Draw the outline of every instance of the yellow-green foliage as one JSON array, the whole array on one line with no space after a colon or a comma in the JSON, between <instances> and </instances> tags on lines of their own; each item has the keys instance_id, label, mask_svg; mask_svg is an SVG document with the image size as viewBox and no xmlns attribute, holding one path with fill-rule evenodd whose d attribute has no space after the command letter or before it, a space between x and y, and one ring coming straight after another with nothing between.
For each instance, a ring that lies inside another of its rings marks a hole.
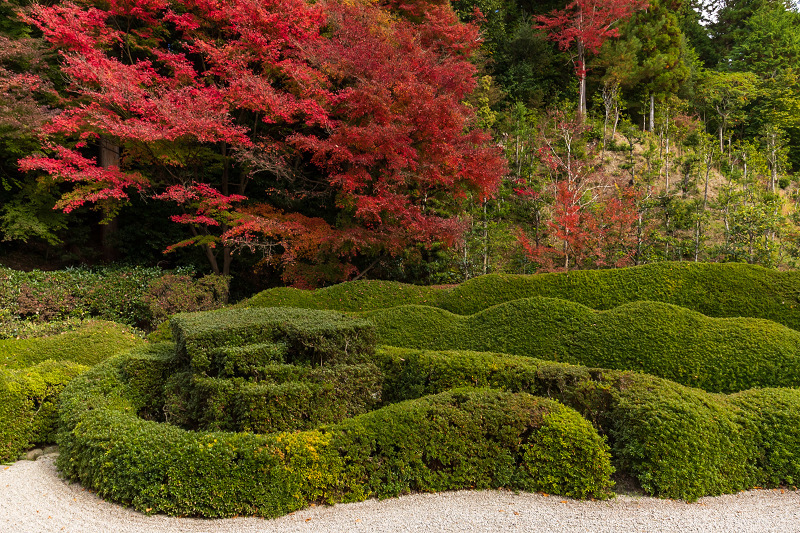
<instances>
[{"instance_id":1,"label":"yellow-green foliage","mask_svg":"<svg viewBox=\"0 0 800 533\"><path fill-rule=\"evenodd\" d=\"M142 351L109 359L73 381L63 393L58 440L61 452L57 462L63 473L106 498L132 505L141 511L212 517L239 515L279 516L316 502L360 501L371 496L387 497L412 491L504 486L512 489L541 490L578 497L607 496L611 470L607 446L591 425L575 411L553 401L524 394L485 389L460 389L396 404L335 424L304 432L259 435L246 433L192 432L136 417L146 406L147 392L173 370L176 361ZM150 371L144 363L149 356L153 363Z\"/></svg>"},{"instance_id":2,"label":"yellow-green foliage","mask_svg":"<svg viewBox=\"0 0 800 533\"><path fill-rule=\"evenodd\" d=\"M800 331L800 271L781 272L753 265L726 263L665 262L627 268L530 275L490 275L474 278L454 288L440 289L374 281L362 281L342 284L314 291L301 291L294 289L272 289L261 293L240 305L254 307L286 306L347 311L366 311L402 305L425 305L442 308L457 314L472 314L498 304L522 298L539 296L569 300L597 310L611 309L627 302L646 300L675 304L714 317L748 317L768 319Z\"/></svg>"},{"instance_id":3,"label":"yellow-green foliage","mask_svg":"<svg viewBox=\"0 0 800 533\"><path fill-rule=\"evenodd\" d=\"M142 344L143 340L136 336L128 326L106 321L90 321L75 330L47 337L24 339L8 339L0 340L0 368L13 369L29 367L46 360L69 361L91 366L113 355Z\"/></svg>"},{"instance_id":4,"label":"yellow-green foliage","mask_svg":"<svg viewBox=\"0 0 800 533\"><path fill-rule=\"evenodd\" d=\"M712 392L733 392L756 387L773 387L800 386L800 332L766 320L747 318L713 318L673 305L654 302L632 302L607 311L597 311L569 301L535 297L501 304L470 316L455 315L440 309L422 306L402 306L363 314L376 323L380 343L396 346L430 349L461 349L500 352L604 368L640 371Z\"/></svg>"},{"instance_id":5,"label":"yellow-green foliage","mask_svg":"<svg viewBox=\"0 0 800 533\"><path fill-rule=\"evenodd\" d=\"M54 412L58 403L58 394L73 377L95 364L111 356L143 343L128 327L109 322L97 321L84 324L77 330L42 338L0 340L0 460L7 461L16 458L22 450L35 444L52 441L54 437Z\"/></svg>"},{"instance_id":6,"label":"yellow-green foliage","mask_svg":"<svg viewBox=\"0 0 800 533\"><path fill-rule=\"evenodd\" d=\"M21 452L37 443L54 441L55 417L59 393L72 378L88 369L86 366L67 361L60 362L46 361L29 368L12 370L0 370L0 462L15 460Z\"/></svg>"}]
</instances>

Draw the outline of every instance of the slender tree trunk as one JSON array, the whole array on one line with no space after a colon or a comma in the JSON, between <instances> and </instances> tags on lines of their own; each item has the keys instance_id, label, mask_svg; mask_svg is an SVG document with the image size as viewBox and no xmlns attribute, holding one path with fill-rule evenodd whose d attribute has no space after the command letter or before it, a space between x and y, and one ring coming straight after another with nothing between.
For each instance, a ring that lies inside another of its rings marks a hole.
<instances>
[{"instance_id":1,"label":"slender tree trunk","mask_svg":"<svg viewBox=\"0 0 800 533\"><path fill-rule=\"evenodd\" d=\"M650 121L649 126L649 130L652 134L655 128L655 102L654 95L652 92L650 95L650 106L649 115Z\"/></svg>"},{"instance_id":2,"label":"slender tree trunk","mask_svg":"<svg viewBox=\"0 0 800 533\"><path fill-rule=\"evenodd\" d=\"M114 246L114 239L119 229L118 217L114 217L100 226L101 236L101 244L103 259L109 262L117 260L119 256ZM108 168L114 166L118 168L120 164L120 146L112 139L107 136L103 135L100 139L99 163L102 168Z\"/></svg>"}]
</instances>

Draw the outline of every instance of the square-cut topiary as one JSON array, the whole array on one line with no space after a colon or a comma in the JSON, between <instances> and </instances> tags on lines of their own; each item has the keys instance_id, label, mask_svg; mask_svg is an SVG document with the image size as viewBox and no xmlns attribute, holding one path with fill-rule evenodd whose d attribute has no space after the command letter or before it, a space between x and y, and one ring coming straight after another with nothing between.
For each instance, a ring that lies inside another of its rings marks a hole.
<instances>
[{"instance_id":1,"label":"square-cut topiary","mask_svg":"<svg viewBox=\"0 0 800 533\"><path fill-rule=\"evenodd\" d=\"M213 371L214 353L222 347L226 348L265 343L284 343L287 348L287 362L317 365L326 364L352 364L368 360L374 351L376 339L373 324L367 320L350 317L331 311L316 311L288 308L270 308L266 309L232 309L202 313L179 314L172 318L171 323L179 358L189 364L194 372L208 373Z\"/></svg>"},{"instance_id":2,"label":"square-cut topiary","mask_svg":"<svg viewBox=\"0 0 800 533\"><path fill-rule=\"evenodd\" d=\"M187 429L239 431L262 433L313 428L325 423L333 423L371 410L379 404L382 385L382 374L372 362L356 365L334 365L319 367L287 365L273 365L265 368L258 382L237 378L228 379L207 377L188 373L178 373L167 379L164 411L169 422Z\"/></svg>"}]
</instances>

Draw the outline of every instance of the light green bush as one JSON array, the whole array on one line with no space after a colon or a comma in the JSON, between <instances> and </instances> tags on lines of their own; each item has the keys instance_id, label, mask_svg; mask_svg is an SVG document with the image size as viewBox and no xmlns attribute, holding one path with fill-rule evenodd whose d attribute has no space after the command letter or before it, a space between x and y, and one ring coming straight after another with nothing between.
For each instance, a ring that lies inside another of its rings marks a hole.
<instances>
[{"instance_id":1,"label":"light green bush","mask_svg":"<svg viewBox=\"0 0 800 533\"><path fill-rule=\"evenodd\" d=\"M712 392L733 392L756 387L779 387L800 386L800 332L766 320L747 318L711 318L674 305L652 302L634 302L606 311L597 311L569 301L538 297L512 301L469 316L456 315L440 309L422 306L401 306L362 314L376 323L380 342L394 346L433 349L459 349L500 352L603 368L640 371Z\"/></svg>"}]
</instances>

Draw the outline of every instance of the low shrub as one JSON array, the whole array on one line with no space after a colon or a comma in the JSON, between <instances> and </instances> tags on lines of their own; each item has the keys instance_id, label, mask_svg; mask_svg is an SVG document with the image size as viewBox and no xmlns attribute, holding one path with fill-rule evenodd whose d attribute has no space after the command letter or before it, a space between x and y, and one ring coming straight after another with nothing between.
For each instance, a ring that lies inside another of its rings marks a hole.
<instances>
[{"instance_id":1,"label":"low shrub","mask_svg":"<svg viewBox=\"0 0 800 533\"><path fill-rule=\"evenodd\" d=\"M0 370L0 462L15 461L21 452L39 443L53 442L59 394L70 380L86 370L87 366L68 361L43 361L29 368L12 370Z\"/></svg>"},{"instance_id":2,"label":"low shrub","mask_svg":"<svg viewBox=\"0 0 800 533\"><path fill-rule=\"evenodd\" d=\"M546 298L528 298L505 303L470 316L455 315L440 309L422 306L404 306L369 312L362 315L376 323L380 343L396 346L429 349L461 349L500 352L603 368L640 371L712 392L732 392L758 387L800 387L800 332L766 320L746 318L711 318L677 306L653 302L634 302L606 311L597 311L569 301Z\"/></svg>"},{"instance_id":3,"label":"low shrub","mask_svg":"<svg viewBox=\"0 0 800 533\"><path fill-rule=\"evenodd\" d=\"M344 311L366 311L407 304L432 305L441 290L431 287L412 285L389 281L371 280L361 280L334 285L313 291L284 287L266 290L241 303L240 307L293 307L322 310L326 309Z\"/></svg>"},{"instance_id":4,"label":"low shrub","mask_svg":"<svg viewBox=\"0 0 800 533\"><path fill-rule=\"evenodd\" d=\"M644 300L675 304L714 317L751 317L771 320L800 331L800 271L782 272L748 264L718 263L664 262L626 268L529 275L487 275L474 278L454 288L441 289L372 281L351 282L313 291L304 291L283 288L267 290L240 304L244 307L263 307L286 306L347 311L367 311L403 305L424 305L441 308L457 314L470 315L496 305L518 299L538 296L569 300L597 310L608 310L630 302Z\"/></svg>"},{"instance_id":5,"label":"low shrub","mask_svg":"<svg viewBox=\"0 0 800 533\"><path fill-rule=\"evenodd\" d=\"M315 311L287 308L270 308L266 309L235 309L198 313L179 314L170 319L179 357L196 373L209 373L214 368L224 367L229 356L219 351L220 347L232 348L252 344L279 342L286 344L289 363L322 364L352 364L366 361L373 353L376 340L373 324L365 320L349 317L333 311Z\"/></svg>"},{"instance_id":6,"label":"low shrub","mask_svg":"<svg viewBox=\"0 0 800 533\"><path fill-rule=\"evenodd\" d=\"M107 321L85 321L78 329L51 336L25 339L8 339L0 340L0 368L15 369L28 367L46 360L68 361L91 366L113 355L130 349L143 343L142 339L135 334L129 327Z\"/></svg>"},{"instance_id":7,"label":"low shrub","mask_svg":"<svg viewBox=\"0 0 800 533\"><path fill-rule=\"evenodd\" d=\"M188 273L173 273L157 268L111 266L96 268L74 268L57 271L38 271L24 272L0 267L0 309L5 309L16 319L43 321L95 318L123 323L144 329L153 329L168 316L177 312L220 308L227 300L228 279L220 276L205 276L196 280Z\"/></svg>"},{"instance_id":8,"label":"low shrub","mask_svg":"<svg viewBox=\"0 0 800 533\"><path fill-rule=\"evenodd\" d=\"M590 425L574 411L551 400L492 390L458 390L393 405L311 431L262 435L246 433L192 432L138 418L146 391L163 377L157 372L139 375L137 383L126 381L124 369L128 355L107 360L71 382L62 395L58 441L60 448L58 466L67 478L77 480L102 497L128 504L143 512L163 512L174 515L215 517L239 515L279 516L316 502L358 501L373 496L392 496L411 491L495 487L553 492L578 497L604 497L609 493L611 468L606 444Z\"/></svg>"}]
</instances>

